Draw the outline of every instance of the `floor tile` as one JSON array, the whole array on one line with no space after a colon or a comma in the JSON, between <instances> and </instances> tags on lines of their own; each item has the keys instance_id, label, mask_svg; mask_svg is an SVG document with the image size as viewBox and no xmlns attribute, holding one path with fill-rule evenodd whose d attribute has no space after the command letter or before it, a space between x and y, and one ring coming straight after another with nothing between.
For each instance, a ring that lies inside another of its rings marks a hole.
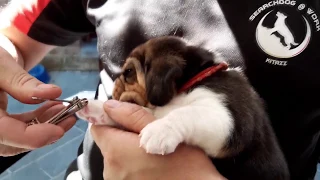
<instances>
[{"instance_id":1,"label":"floor tile","mask_svg":"<svg viewBox=\"0 0 320 180\"><path fill-rule=\"evenodd\" d=\"M52 79L51 83L53 83L58 85L63 89L62 93L61 98L66 98L70 96L81 91L88 90L95 90L98 84L99 80L99 73L96 71L88 72L74 71L70 72L72 71L61 72L57 71L55 72L51 72L50 75Z\"/></svg>"},{"instance_id":2,"label":"floor tile","mask_svg":"<svg viewBox=\"0 0 320 180\"><path fill-rule=\"evenodd\" d=\"M99 56L99 52L98 54L96 43L97 45L97 39L93 39L92 41L88 43L82 44L80 52L81 53L81 57L89 57L94 58L92 57L98 58Z\"/></svg>"},{"instance_id":3,"label":"floor tile","mask_svg":"<svg viewBox=\"0 0 320 180\"><path fill-rule=\"evenodd\" d=\"M2 178L0 178L0 180L12 180L10 175L9 175L7 176L6 176Z\"/></svg>"},{"instance_id":4,"label":"floor tile","mask_svg":"<svg viewBox=\"0 0 320 180\"><path fill-rule=\"evenodd\" d=\"M65 173L63 173L65 172L61 173L57 176L51 179L52 180L64 180L64 177Z\"/></svg>"},{"instance_id":5,"label":"floor tile","mask_svg":"<svg viewBox=\"0 0 320 180\"><path fill-rule=\"evenodd\" d=\"M88 122L81 119L79 119L76 123L76 127L78 127L81 131L86 132L88 126Z\"/></svg>"},{"instance_id":6,"label":"floor tile","mask_svg":"<svg viewBox=\"0 0 320 180\"><path fill-rule=\"evenodd\" d=\"M11 172L8 171L10 170L8 170L4 171L1 175L0 173L0 180L4 179L9 176Z\"/></svg>"},{"instance_id":7,"label":"floor tile","mask_svg":"<svg viewBox=\"0 0 320 180\"><path fill-rule=\"evenodd\" d=\"M80 144L83 139L84 135L81 135L83 136L77 138L65 145L59 148L54 150L54 151L40 159L36 161L38 167L44 171L52 177L54 177L58 175L62 172L66 170L66 169L70 164L77 156L77 151Z\"/></svg>"},{"instance_id":8,"label":"floor tile","mask_svg":"<svg viewBox=\"0 0 320 180\"><path fill-rule=\"evenodd\" d=\"M63 137L58 141L54 144L38 149L31 152L24 157L12 166L9 168L11 172L14 172L28 164L32 163L32 162L41 157L53 151L57 148L66 144L68 144L69 141L78 137L83 137L83 133L84 134L82 131L75 127L73 127L66 133L64 137Z\"/></svg>"},{"instance_id":9,"label":"floor tile","mask_svg":"<svg viewBox=\"0 0 320 180\"><path fill-rule=\"evenodd\" d=\"M33 163L21 169L16 172L11 174L10 179L11 180L48 180L52 178L49 176L43 171L39 168L34 168L37 167L36 163Z\"/></svg>"}]
</instances>

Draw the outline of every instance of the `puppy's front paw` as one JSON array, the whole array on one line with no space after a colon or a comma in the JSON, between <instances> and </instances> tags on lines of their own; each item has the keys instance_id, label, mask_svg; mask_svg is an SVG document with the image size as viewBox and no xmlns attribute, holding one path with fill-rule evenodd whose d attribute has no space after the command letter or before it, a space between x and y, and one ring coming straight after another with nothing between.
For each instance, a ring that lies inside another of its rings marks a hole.
<instances>
[{"instance_id":1,"label":"puppy's front paw","mask_svg":"<svg viewBox=\"0 0 320 180\"><path fill-rule=\"evenodd\" d=\"M82 109L80 111L76 112L76 115L81 119L89 122L94 124L98 122L102 121L103 117L103 114L100 114L100 115L92 111L94 110L92 109L91 105L88 105L86 106Z\"/></svg>"},{"instance_id":2,"label":"puppy's front paw","mask_svg":"<svg viewBox=\"0 0 320 180\"><path fill-rule=\"evenodd\" d=\"M158 120L149 124L144 128L141 131L139 136L141 137L140 142L140 147L143 147L146 151L147 153L154 154L160 154L162 155L169 154L175 151L176 147L183 141L182 135L178 133L178 132L172 125L170 121L162 120Z\"/></svg>"},{"instance_id":3,"label":"puppy's front paw","mask_svg":"<svg viewBox=\"0 0 320 180\"><path fill-rule=\"evenodd\" d=\"M98 125L107 125L112 126L116 125L115 122L110 119L108 115L104 112L103 107L103 102L98 100L89 100L88 105L84 107L84 108L77 112L76 113L76 114L79 118L87 121L93 124Z\"/></svg>"}]
</instances>

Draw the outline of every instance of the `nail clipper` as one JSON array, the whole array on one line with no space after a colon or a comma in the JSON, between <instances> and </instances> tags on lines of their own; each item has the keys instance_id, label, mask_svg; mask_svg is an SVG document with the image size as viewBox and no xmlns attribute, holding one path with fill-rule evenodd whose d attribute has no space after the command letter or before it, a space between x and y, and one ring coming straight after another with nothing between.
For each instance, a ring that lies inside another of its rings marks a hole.
<instances>
[{"instance_id":1,"label":"nail clipper","mask_svg":"<svg viewBox=\"0 0 320 180\"><path fill-rule=\"evenodd\" d=\"M88 104L88 100L86 98L80 99L76 96L71 100L50 99L44 99L36 97L32 97L33 100L42 100L49 101L66 102L70 104L67 106L62 110L54 116L45 122L46 123L54 124L56 125L58 124L67 118L73 115L77 112L83 108ZM27 123L28 126L41 123L38 119L37 117L28 122Z\"/></svg>"}]
</instances>

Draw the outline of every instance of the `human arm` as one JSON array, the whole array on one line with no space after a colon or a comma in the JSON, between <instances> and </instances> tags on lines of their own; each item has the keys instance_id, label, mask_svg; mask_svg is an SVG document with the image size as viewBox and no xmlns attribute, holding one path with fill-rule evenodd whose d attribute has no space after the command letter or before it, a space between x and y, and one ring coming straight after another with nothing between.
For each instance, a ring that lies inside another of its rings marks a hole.
<instances>
[{"instance_id":1,"label":"human arm","mask_svg":"<svg viewBox=\"0 0 320 180\"><path fill-rule=\"evenodd\" d=\"M57 46L69 43L71 39L66 40L62 43L56 43L63 41L51 36L47 39L36 35L42 33L34 33L32 28L45 33L55 33L47 30L34 22L30 22L30 17L43 17L49 14L39 12L38 8L26 8L30 6L35 7L43 5L44 0L23 0L13 0L8 6L3 9L0 15L0 88L0 115L0 156L8 156L15 155L33 149L39 148L60 139L66 131L72 127L75 122L75 117L69 118L58 126L47 124L34 125L29 127L24 123L36 117L42 122L47 120L56 113L59 109L63 108L63 104L47 104L40 108L34 111L16 115L7 113L7 94L9 94L22 103L33 104L40 103L40 101L35 101L30 98L34 96L42 98L48 98L53 99L59 97L62 93L60 88L54 85L46 85L31 76L26 72L39 62L51 50ZM57 33L64 31L59 23L48 20L43 23L52 26L60 27L60 29ZM59 15L57 11L52 15ZM49 41L51 37L52 42Z\"/></svg>"}]
</instances>

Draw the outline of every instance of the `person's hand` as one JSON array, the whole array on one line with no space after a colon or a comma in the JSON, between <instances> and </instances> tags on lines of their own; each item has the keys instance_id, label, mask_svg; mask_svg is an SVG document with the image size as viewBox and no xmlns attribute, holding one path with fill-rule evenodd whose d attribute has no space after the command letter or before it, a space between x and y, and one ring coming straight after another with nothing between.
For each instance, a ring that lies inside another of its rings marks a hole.
<instances>
[{"instance_id":1,"label":"person's hand","mask_svg":"<svg viewBox=\"0 0 320 180\"><path fill-rule=\"evenodd\" d=\"M100 149L104 158L104 179L120 180L124 179L129 180L148 180L152 179L177 180L192 180L197 179L202 180L220 180L225 179L216 169L205 153L199 149L194 147L183 145L179 146L174 153L165 156L148 154L141 148L139 148L139 138L138 133L149 123L156 119L155 117L139 106L137 105L110 100L105 103L104 108L107 113L114 121L132 132L129 132L107 126L91 125L91 132L96 143Z\"/></svg>"},{"instance_id":2,"label":"person's hand","mask_svg":"<svg viewBox=\"0 0 320 180\"><path fill-rule=\"evenodd\" d=\"M43 98L55 99L61 95L61 89L56 86L43 83L28 74L23 68L18 65L8 53L6 53L1 48L0 52L1 56L0 61L0 156L10 156L15 155L38 148L39 148L52 143L58 140L63 136L65 132L73 126L75 122L75 117L71 117L62 122L58 126L50 124L39 124L27 127L26 122L36 117L37 117L40 122L44 122L64 107L62 104L55 103L53 102L47 103L35 111L19 114L10 115L6 111L8 102L7 93L11 95L14 98L23 103L32 104L40 103L42 101L36 101L32 99L33 96Z\"/></svg>"}]
</instances>

